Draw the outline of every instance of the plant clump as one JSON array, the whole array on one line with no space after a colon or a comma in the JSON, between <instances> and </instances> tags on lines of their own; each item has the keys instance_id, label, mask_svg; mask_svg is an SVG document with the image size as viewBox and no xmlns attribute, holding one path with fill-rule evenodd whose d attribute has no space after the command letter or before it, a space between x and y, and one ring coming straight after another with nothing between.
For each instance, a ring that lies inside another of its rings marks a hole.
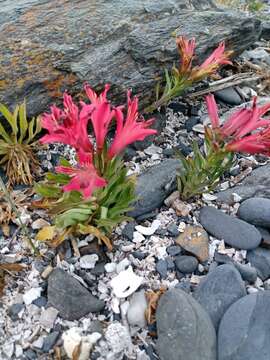
<instances>
[{"instance_id":1,"label":"plant clump","mask_svg":"<svg viewBox=\"0 0 270 360\"><path fill-rule=\"evenodd\" d=\"M61 159L59 164L55 169L55 173L48 173L44 182L35 184L35 191L42 196L42 200L34 204L48 209L54 220L54 224L41 230L36 237L40 240L50 240L52 244L56 246L72 233L93 234L111 250L112 246L108 236L115 226L127 218L125 213L131 210L130 206L135 199L135 178L127 175L127 169L122 160L121 155L125 148L135 141L142 140L147 136L156 134L156 130L148 128L153 124L153 119L145 121L138 113L138 101L136 97L132 98L129 90L127 96L127 111L124 111L125 106L113 107L107 99L107 93L110 85L105 85L105 90L98 96L88 85L84 86L86 94L91 103L80 102L79 106L74 103L72 97L65 92L63 101L64 109L62 110L55 106L50 107L52 112L42 115L41 126L49 132L39 140L43 144L56 142L66 144L76 149L76 157L77 163L74 167L67 159ZM113 121L117 122L113 140L109 144L108 131ZM96 144L88 137L87 125L91 123Z\"/></svg>"},{"instance_id":2,"label":"plant clump","mask_svg":"<svg viewBox=\"0 0 270 360\"><path fill-rule=\"evenodd\" d=\"M38 165L38 161L34 154L35 139L41 130L40 120L39 117L35 118L28 122L26 114L26 105L25 102L16 106L14 112L10 112L6 106L0 103L0 113L10 127L11 131L6 130L0 118L0 165L3 165L8 177L8 184L11 186L20 183L28 185L33 184L33 174L37 173Z\"/></svg>"}]
</instances>

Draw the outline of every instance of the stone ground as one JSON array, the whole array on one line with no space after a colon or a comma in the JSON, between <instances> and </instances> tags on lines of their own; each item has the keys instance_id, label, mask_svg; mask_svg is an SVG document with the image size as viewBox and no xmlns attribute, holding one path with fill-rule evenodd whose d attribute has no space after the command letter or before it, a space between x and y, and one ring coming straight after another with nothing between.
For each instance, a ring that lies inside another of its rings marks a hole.
<instances>
[{"instance_id":1,"label":"stone ground","mask_svg":"<svg viewBox=\"0 0 270 360\"><path fill-rule=\"evenodd\" d=\"M125 359L152 360L156 359L167 360L269 360L270 346L269 340L270 332L270 199L269 182L270 164L267 158L260 156L239 156L235 165L223 179L215 193L207 194L193 202L185 203L178 200L174 182L179 163L174 157L174 149L178 148L186 155L191 152L191 144L194 139L201 145L203 141L203 124L208 123L204 102L200 98L189 102L180 99L171 103L165 113L158 116L157 121L160 132L155 141L147 140L128 149L125 158L131 173L138 174L138 194L142 196L132 213L135 221L119 226L114 233L114 250L110 254L90 237L78 239L77 246L67 240L57 251L39 243L43 259L31 256L14 220L8 237L1 234L0 262L25 264L25 271L7 275L4 294L0 300L0 358L4 360L11 359L69 359L116 360ZM216 92L222 114L238 106L244 106L260 89L255 82ZM239 63L248 60L255 64L270 66L269 38L256 43L238 59ZM40 150L39 155L43 173L53 168L57 162L60 154L73 158L69 148L54 145L49 150ZM39 228L50 221L45 212L25 207L22 218L34 237ZM148 324L144 315L149 299L155 304L155 295L163 293L154 316ZM270 91L266 89L258 94L261 102L270 96ZM16 191L21 194L25 190L19 186ZM80 346L80 356L75 354Z\"/></svg>"}]
</instances>

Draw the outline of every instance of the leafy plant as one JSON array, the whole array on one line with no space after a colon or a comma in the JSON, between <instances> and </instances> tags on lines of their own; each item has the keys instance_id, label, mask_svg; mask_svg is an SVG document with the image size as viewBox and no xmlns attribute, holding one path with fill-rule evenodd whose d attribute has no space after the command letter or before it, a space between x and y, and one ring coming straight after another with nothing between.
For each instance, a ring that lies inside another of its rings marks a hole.
<instances>
[{"instance_id":1,"label":"leafy plant","mask_svg":"<svg viewBox=\"0 0 270 360\"><path fill-rule=\"evenodd\" d=\"M104 92L98 96L87 84L85 90L92 104L81 103L80 108L75 104L69 95L64 94L64 111L52 106L50 114L45 114L42 118L42 126L50 132L41 139L41 143L60 142L71 145L76 149L77 157L77 165L73 166L65 159L61 159L60 165L56 167L56 173L47 173L45 182L35 185L36 192L42 196L42 200L35 203L36 206L47 208L53 219L53 225L42 229L37 236L38 240L49 240L53 246L57 246L69 235L74 233L81 234L92 234L101 242L105 243L109 250L113 248L108 236L116 225L129 218L124 214L131 209L130 204L135 200L135 178L127 176L127 170L120 155L127 145L138 140L143 140L146 136L156 134L155 130L149 128L154 119L145 122L143 118L139 119L137 98L131 99L129 91L126 119L123 110L123 106L113 108L105 96L110 86L106 85ZM110 146L106 138L109 127L113 119L117 120L115 136ZM87 133L87 125L90 120L96 140L96 147L91 143Z\"/></svg>"},{"instance_id":2,"label":"leafy plant","mask_svg":"<svg viewBox=\"0 0 270 360\"><path fill-rule=\"evenodd\" d=\"M180 62L179 67L173 66L171 72L165 69L165 86L163 89L161 97L160 94L160 84L158 83L156 90L156 101L151 105L145 109L145 113L152 112L158 108L167 104L172 99L181 95L185 89L189 87L194 83L202 80L210 75L215 73L222 64L232 64L228 59L232 51L225 52L225 45L222 41L217 48L213 52L200 66L191 66L195 55L195 39L189 40L182 36L176 38L176 43L180 57Z\"/></svg>"},{"instance_id":3,"label":"leafy plant","mask_svg":"<svg viewBox=\"0 0 270 360\"><path fill-rule=\"evenodd\" d=\"M270 119L265 119L261 117L270 110L270 103L260 107L257 106L255 97L252 108L246 108L238 110L234 113L221 125L218 115L217 106L213 95L208 95L206 99L207 103L208 111L212 127L205 127L205 136L204 151L201 151L195 142L193 146L193 155L186 158L180 154L180 158L183 164L184 169L183 173L178 174L178 187L182 198L186 200L194 196L202 194L204 192L214 190L218 183L221 176L230 169L233 164L235 152L244 152L252 154L262 154L270 156Z\"/></svg>"},{"instance_id":4,"label":"leafy plant","mask_svg":"<svg viewBox=\"0 0 270 360\"><path fill-rule=\"evenodd\" d=\"M25 102L16 106L14 112L10 112L6 106L0 103L0 113L10 127L10 134L5 128L0 120L0 165L3 164L9 180L9 185L13 185L17 183L32 184L33 182L33 175L36 171L38 164L38 162L33 152L34 142L36 135L40 132L41 128L39 118L33 118L29 123L26 114L26 106Z\"/></svg>"}]
</instances>

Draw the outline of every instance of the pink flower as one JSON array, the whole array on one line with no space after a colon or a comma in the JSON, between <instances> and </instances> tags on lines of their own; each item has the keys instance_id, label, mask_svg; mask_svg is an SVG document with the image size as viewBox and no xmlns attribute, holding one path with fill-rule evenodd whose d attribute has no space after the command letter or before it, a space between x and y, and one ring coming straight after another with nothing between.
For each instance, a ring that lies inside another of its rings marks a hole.
<instances>
[{"instance_id":1,"label":"pink flower","mask_svg":"<svg viewBox=\"0 0 270 360\"><path fill-rule=\"evenodd\" d=\"M261 154L265 155L270 156L270 128L265 129L261 131L261 132L246 136L240 139L237 139L232 141L226 145L226 149L227 151L238 152L245 152L251 154Z\"/></svg>"},{"instance_id":2,"label":"pink flower","mask_svg":"<svg viewBox=\"0 0 270 360\"><path fill-rule=\"evenodd\" d=\"M139 117L138 110L138 98L136 97L132 100L130 96L132 92L128 91L127 94L128 99L128 103L127 116L124 122L124 115L122 111L122 107L115 108L115 115L117 124L115 137L111 146L108 153L109 157L112 158L116 155L122 152L123 149L128 145L136 141L141 140L150 135L156 134L158 132L153 129L147 129L153 124L154 118L147 121L141 118L142 121L137 121Z\"/></svg>"},{"instance_id":3,"label":"pink flower","mask_svg":"<svg viewBox=\"0 0 270 360\"><path fill-rule=\"evenodd\" d=\"M189 40L184 37L185 36L179 36L181 37L177 37L176 42L180 56L181 60L180 64L180 68L179 70L181 75L183 75L187 74L191 70L192 62L194 56L195 46L195 39L193 38Z\"/></svg>"},{"instance_id":4,"label":"pink flower","mask_svg":"<svg viewBox=\"0 0 270 360\"><path fill-rule=\"evenodd\" d=\"M224 139L230 137L241 138L249 134L253 131L262 128L270 126L270 121L266 119L262 119L261 117L270 110L270 103L260 107L257 106L257 100L255 96L252 108L246 108L238 110L232 114L222 126L220 126L220 121L218 116L218 112L216 102L214 96L211 94L206 97L206 101L209 115L212 125L213 130L218 128L220 134Z\"/></svg>"},{"instance_id":5,"label":"pink flower","mask_svg":"<svg viewBox=\"0 0 270 360\"><path fill-rule=\"evenodd\" d=\"M91 115L91 120L96 138L97 148L100 152L103 148L105 140L108 130L110 124L114 116L114 112L111 108L110 104L107 99L107 93L110 88L110 84L106 84L103 92L98 96L91 88L88 84L85 84L84 88L87 95L90 101L91 101L91 105L83 104L86 108L93 105L94 109Z\"/></svg>"},{"instance_id":6,"label":"pink flower","mask_svg":"<svg viewBox=\"0 0 270 360\"><path fill-rule=\"evenodd\" d=\"M215 100L214 95L210 94L207 97L206 95L206 100L208 112L211 121L212 127L213 128L218 128L220 125L220 123L218 115L218 110L217 105Z\"/></svg>"},{"instance_id":7,"label":"pink flower","mask_svg":"<svg viewBox=\"0 0 270 360\"><path fill-rule=\"evenodd\" d=\"M87 126L91 113L93 110L93 106L85 108L83 107L80 111L77 105L73 102L72 97L65 93L64 96L64 111L61 110L55 106L51 106L51 114L45 113L42 118L42 127L48 130L49 134L45 135L40 140L42 144L47 143L60 142L72 146L77 150L82 149L86 152L92 152L93 147L88 137Z\"/></svg>"},{"instance_id":8,"label":"pink flower","mask_svg":"<svg viewBox=\"0 0 270 360\"><path fill-rule=\"evenodd\" d=\"M219 45L213 52L201 65L196 67L192 70L191 77L192 81L197 81L209 75L214 73L219 67L220 65L225 64L231 64L231 60L230 62L228 58L230 56L232 52L231 51L225 52L225 43L221 42Z\"/></svg>"},{"instance_id":9,"label":"pink flower","mask_svg":"<svg viewBox=\"0 0 270 360\"><path fill-rule=\"evenodd\" d=\"M86 199L90 197L96 188L101 188L107 185L106 180L99 176L93 164L92 165L92 160L91 155L83 152L84 151L79 151L78 156L79 163L78 167L74 167L58 166L56 168L56 172L66 174L70 176L71 178L70 182L66 185L62 187L65 192L74 191L78 191L82 193L84 198Z\"/></svg>"},{"instance_id":10,"label":"pink flower","mask_svg":"<svg viewBox=\"0 0 270 360\"><path fill-rule=\"evenodd\" d=\"M105 102L108 102L107 97L107 92L109 91L110 87L110 85L109 84L105 84L105 88L103 92L98 96L96 92L87 84L85 84L84 87L85 93L86 91L87 96L93 105L96 105L101 104Z\"/></svg>"}]
</instances>

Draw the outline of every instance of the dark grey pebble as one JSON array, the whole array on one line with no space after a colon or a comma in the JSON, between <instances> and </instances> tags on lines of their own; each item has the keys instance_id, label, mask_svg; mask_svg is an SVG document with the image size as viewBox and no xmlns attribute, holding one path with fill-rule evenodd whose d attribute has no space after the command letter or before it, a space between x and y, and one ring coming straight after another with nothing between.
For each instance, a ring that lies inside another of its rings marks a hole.
<instances>
[{"instance_id":1,"label":"dark grey pebble","mask_svg":"<svg viewBox=\"0 0 270 360\"><path fill-rule=\"evenodd\" d=\"M227 215L222 211L210 206L206 206L201 209L200 214L200 222L207 232L219 239L223 239L225 243L233 247L241 249L248 250L258 247L261 241L261 236L260 232L256 228L256 227L242 220L232 216Z\"/></svg>"},{"instance_id":2,"label":"dark grey pebble","mask_svg":"<svg viewBox=\"0 0 270 360\"><path fill-rule=\"evenodd\" d=\"M172 245L168 247L167 248L166 250L169 255L174 256L179 255L181 252L181 247L176 245Z\"/></svg>"},{"instance_id":3,"label":"dark grey pebble","mask_svg":"<svg viewBox=\"0 0 270 360\"><path fill-rule=\"evenodd\" d=\"M194 293L194 297L203 307L209 314L216 329L217 329L220 321L222 317L231 304L232 304L240 298L246 295L245 285L238 271L233 265L227 264L219 266L205 277L199 284Z\"/></svg>"},{"instance_id":4,"label":"dark grey pebble","mask_svg":"<svg viewBox=\"0 0 270 360\"><path fill-rule=\"evenodd\" d=\"M240 299L229 307L221 321L218 334L218 360L268 360L270 352L270 344L269 340L270 332L270 314L269 310L270 306L270 291L260 291L246 296Z\"/></svg>"},{"instance_id":5,"label":"dark grey pebble","mask_svg":"<svg viewBox=\"0 0 270 360\"><path fill-rule=\"evenodd\" d=\"M56 331L53 332L49 334L49 335L45 337L43 344L42 351L46 353L50 351L54 346L55 345L60 334L60 332Z\"/></svg>"},{"instance_id":6,"label":"dark grey pebble","mask_svg":"<svg viewBox=\"0 0 270 360\"><path fill-rule=\"evenodd\" d=\"M256 249L248 252L247 255L247 259L251 264L253 266L257 269L258 273L258 275L263 281L269 278L270 276L270 249L258 248Z\"/></svg>"},{"instance_id":7,"label":"dark grey pebble","mask_svg":"<svg viewBox=\"0 0 270 360\"><path fill-rule=\"evenodd\" d=\"M181 255L175 258L175 264L177 268L181 273L188 274L194 272L197 268L198 264L198 260L195 257L191 256L187 256L185 255L181 256Z\"/></svg>"},{"instance_id":8,"label":"dark grey pebble","mask_svg":"<svg viewBox=\"0 0 270 360\"><path fill-rule=\"evenodd\" d=\"M239 217L247 222L257 226L261 226L263 227L270 228L270 199L264 198L254 197L256 198L251 198L246 200L242 202L238 210L237 214Z\"/></svg>"},{"instance_id":9,"label":"dark grey pebble","mask_svg":"<svg viewBox=\"0 0 270 360\"><path fill-rule=\"evenodd\" d=\"M166 278L167 274L168 267L167 262L166 260L160 259L156 264L156 269L159 274L160 274L161 278Z\"/></svg>"}]
</instances>

